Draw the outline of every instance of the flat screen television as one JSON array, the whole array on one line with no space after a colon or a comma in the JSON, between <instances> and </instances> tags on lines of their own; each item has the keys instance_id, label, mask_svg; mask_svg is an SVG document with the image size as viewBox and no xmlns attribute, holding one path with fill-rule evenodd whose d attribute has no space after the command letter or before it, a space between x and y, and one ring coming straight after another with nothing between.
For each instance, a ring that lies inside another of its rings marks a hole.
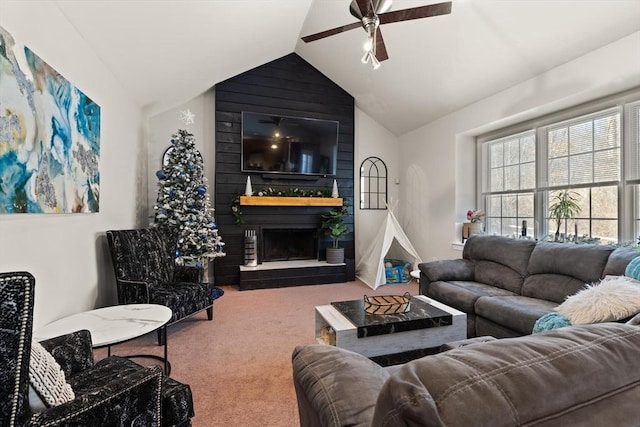
<instances>
[{"instance_id":1,"label":"flat screen television","mask_svg":"<svg viewBox=\"0 0 640 427\"><path fill-rule=\"evenodd\" d=\"M335 121L248 112L242 112L242 171L281 174L294 174L327 176L336 175L339 122Z\"/></svg>"}]
</instances>

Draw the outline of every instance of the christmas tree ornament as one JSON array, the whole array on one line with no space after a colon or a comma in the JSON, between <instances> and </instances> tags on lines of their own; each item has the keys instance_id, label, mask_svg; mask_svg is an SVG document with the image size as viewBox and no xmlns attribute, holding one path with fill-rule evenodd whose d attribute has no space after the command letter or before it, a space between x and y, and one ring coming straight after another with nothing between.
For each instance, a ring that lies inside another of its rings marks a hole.
<instances>
[{"instance_id":1,"label":"christmas tree ornament","mask_svg":"<svg viewBox=\"0 0 640 427\"><path fill-rule=\"evenodd\" d=\"M166 178L166 174L164 170L158 170L156 173L156 177L161 180L164 180Z\"/></svg>"},{"instance_id":2,"label":"christmas tree ornament","mask_svg":"<svg viewBox=\"0 0 640 427\"><path fill-rule=\"evenodd\" d=\"M189 109L180 111L180 120L186 125L193 124L195 121L195 114L194 114L193 114Z\"/></svg>"}]
</instances>

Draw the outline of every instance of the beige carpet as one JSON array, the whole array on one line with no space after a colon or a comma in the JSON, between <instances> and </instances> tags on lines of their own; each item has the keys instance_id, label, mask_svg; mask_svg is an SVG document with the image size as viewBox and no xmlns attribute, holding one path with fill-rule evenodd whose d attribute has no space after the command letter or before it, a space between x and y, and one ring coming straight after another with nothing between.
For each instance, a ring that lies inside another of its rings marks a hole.
<instances>
[{"instance_id":1,"label":"beige carpet","mask_svg":"<svg viewBox=\"0 0 640 427\"><path fill-rule=\"evenodd\" d=\"M169 358L172 365L172 377L191 386L193 394L196 414L193 420L194 427L225 426L259 426L290 427L299 425L296 400L291 371L291 354L296 345L315 342L315 306L337 301L359 299L365 295L402 294L407 291L413 295L417 294L418 287L415 280L408 284L386 285L374 290L359 281L340 284L305 286L239 292L234 287L222 286L226 294L214 304L214 321L207 321L205 312L169 328ZM150 353L162 355L162 348L156 345L156 333L112 347L112 354ZM97 350L96 358L105 357L105 350ZM154 363L151 359L135 359L140 363Z\"/></svg>"}]
</instances>

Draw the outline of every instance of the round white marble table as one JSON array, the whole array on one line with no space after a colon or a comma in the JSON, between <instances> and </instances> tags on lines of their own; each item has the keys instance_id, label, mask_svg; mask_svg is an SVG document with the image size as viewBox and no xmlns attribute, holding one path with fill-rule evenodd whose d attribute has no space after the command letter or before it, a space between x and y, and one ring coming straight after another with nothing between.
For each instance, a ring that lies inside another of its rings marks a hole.
<instances>
[{"instance_id":1,"label":"round white marble table","mask_svg":"<svg viewBox=\"0 0 640 427\"><path fill-rule=\"evenodd\" d=\"M111 345L121 343L141 336L161 328L166 328L161 332L165 335L164 344L164 359L160 358L164 363L165 371L168 375L170 368L167 358L167 346L166 325L172 315L172 310L165 306L153 304L131 304L127 305L119 305L101 308L75 314L55 321L35 330L33 334L33 340L40 341L83 329L90 330L93 348L108 347L108 355L111 355ZM133 355L125 357L146 357L159 358L152 355Z\"/></svg>"}]
</instances>

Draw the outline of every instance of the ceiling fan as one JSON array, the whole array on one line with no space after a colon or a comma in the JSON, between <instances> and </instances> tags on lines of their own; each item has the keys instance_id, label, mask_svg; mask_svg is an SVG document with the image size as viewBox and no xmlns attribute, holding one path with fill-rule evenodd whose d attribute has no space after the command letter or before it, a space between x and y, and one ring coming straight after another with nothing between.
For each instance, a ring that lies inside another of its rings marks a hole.
<instances>
[{"instance_id":1,"label":"ceiling fan","mask_svg":"<svg viewBox=\"0 0 640 427\"><path fill-rule=\"evenodd\" d=\"M452 2L447 2L388 12L393 0L352 0L350 7L350 13L360 21L303 37L302 40L307 43L350 30L362 26L367 33L368 38L366 46L366 52L362 59L363 63L371 62L374 69L379 68L380 62L389 59L379 26L385 24L442 15L451 13Z\"/></svg>"}]
</instances>

